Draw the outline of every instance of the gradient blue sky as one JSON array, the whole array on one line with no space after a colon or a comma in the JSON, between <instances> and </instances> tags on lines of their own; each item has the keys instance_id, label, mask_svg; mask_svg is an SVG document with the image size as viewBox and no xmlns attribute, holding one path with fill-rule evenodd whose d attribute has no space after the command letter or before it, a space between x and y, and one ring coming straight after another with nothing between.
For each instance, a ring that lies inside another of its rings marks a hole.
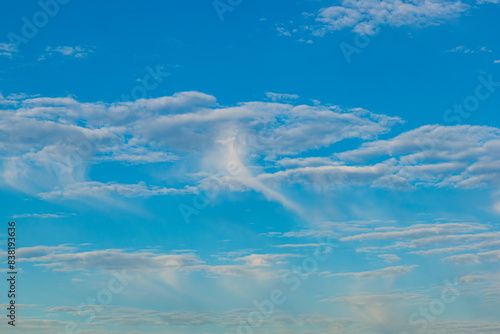
<instances>
[{"instance_id":1,"label":"gradient blue sky","mask_svg":"<svg viewBox=\"0 0 500 334\"><path fill-rule=\"evenodd\" d=\"M13 330L2 319L0 331L22 333L142 333L419 333L499 333L500 178L500 4L498 0L456 1L435 0L253 1L70 1L50 7L54 15L43 14L44 0L5 3L0 15L0 193L3 221L17 221L19 274L19 325ZM107 302L101 302L117 272L133 278ZM273 312L262 315L256 305L268 300L276 289L284 293L284 303L273 303ZM25 32L34 19L40 26L28 37ZM0 232L5 249L7 224ZM5 315L6 296L0 300ZM2 279L1 292L8 288Z\"/></svg>"}]
</instances>

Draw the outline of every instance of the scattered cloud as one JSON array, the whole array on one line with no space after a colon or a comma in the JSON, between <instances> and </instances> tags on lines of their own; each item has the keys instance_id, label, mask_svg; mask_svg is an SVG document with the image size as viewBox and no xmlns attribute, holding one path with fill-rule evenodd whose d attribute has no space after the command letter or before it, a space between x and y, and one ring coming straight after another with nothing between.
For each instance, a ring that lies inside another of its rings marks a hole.
<instances>
[{"instance_id":1,"label":"scattered cloud","mask_svg":"<svg viewBox=\"0 0 500 334\"><path fill-rule=\"evenodd\" d=\"M438 25L449 19L457 17L468 10L470 6L460 1L456 1L436 0L432 1L426 0L406 1L394 0L343 0L340 6L333 6L322 9L316 17L316 21L324 24L324 27L318 30L317 34L322 35L329 31L336 31L348 28L357 33L364 34L374 34L382 26L398 27L411 25L416 26L423 26Z\"/></svg>"},{"instance_id":2,"label":"scattered cloud","mask_svg":"<svg viewBox=\"0 0 500 334\"><path fill-rule=\"evenodd\" d=\"M321 300L324 302L341 303L350 306L354 306L377 305L390 304L406 300L412 297L404 294L397 293L395 294L371 295L362 295L356 296L340 297L331 299L327 299Z\"/></svg>"},{"instance_id":3,"label":"scattered cloud","mask_svg":"<svg viewBox=\"0 0 500 334\"><path fill-rule=\"evenodd\" d=\"M380 254L379 257L383 259L388 263L393 263L397 262L401 260L397 255L393 254Z\"/></svg>"},{"instance_id":4,"label":"scattered cloud","mask_svg":"<svg viewBox=\"0 0 500 334\"><path fill-rule=\"evenodd\" d=\"M394 239L398 240L405 239L421 239L438 236L447 236L447 235L481 230L485 230L487 228L479 224L471 223L445 223L441 224L419 224L401 228L393 227L386 227L381 230L383 231L366 233L342 238L341 241L349 241L374 240L390 240Z\"/></svg>"},{"instance_id":5,"label":"scattered cloud","mask_svg":"<svg viewBox=\"0 0 500 334\"><path fill-rule=\"evenodd\" d=\"M475 254L463 254L446 257L443 261L451 262L455 264L476 264L485 262L489 262L500 261L500 250L492 250L494 251L483 252Z\"/></svg>"},{"instance_id":6,"label":"scattered cloud","mask_svg":"<svg viewBox=\"0 0 500 334\"><path fill-rule=\"evenodd\" d=\"M237 276L263 280L280 278L279 272L289 266L288 259L305 257L303 255L290 253L284 254L252 254L241 257L231 257L239 253L230 254L225 258L218 257L219 263L211 264L204 261L192 251L179 251L168 254L154 252L150 250L130 251L119 249L112 249L85 251L80 251L78 246L61 245L57 246L37 246L18 249L18 262L29 262L36 266L56 271L67 272L100 270L106 272L117 270L124 270L133 274L160 277L168 271L173 275L181 272L188 273L202 272L207 276Z\"/></svg>"},{"instance_id":7,"label":"scattered cloud","mask_svg":"<svg viewBox=\"0 0 500 334\"><path fill-rule=\"evenodd\" d=\"M34 218L45 219L64 218L65 218L71 215L67 214L48 214L26 213L28 214L24 214L14 215L12 217L13 219L24 218Z\"/></svg>"},{"instance_id":8,"label":"scattered cloud","mask_svg":"<svg viewBox=\"0 0 500 334\"><path fill-rule=\"evenodd\" d=\"M195 186L178 189L172 187L137 184L120 185L116 182L96 182L88 179L88 172L92 165L109 162L118 162L124 164L148 164L153 163L170 164L183 181L202 182L207 176L220 177L227 174L228 163L236 161L241 166L242 174L232 180L233 185L261 192L267 197L293 207L280 193L271 189L255 176L260 168L254 163L259 159L275 160L328 146L346 139L357 138L368 140L387 132L395 125L402 122L399 118L377 114L361 109L344 110L337 106L307 105L294 105L270 102L247 102L228 107L219 106L213 96L197 92L183 92L170 96L109 104L101 103L81 103L71 96L59 98L12 96L0 100L6 108L0 117L0 129L5 136L0 136L0 152L4 157L0 169L1 178L4 183L27 193L41 194L43 198L73 197L91 193L130 196L193 193ZM188 159L190 164L181 163L177 168L174 163Z\"/></svg>"},{"instance_id":9,"label":"scattered cloud","mask_svg":"<svg viewBox=\"0 0 500 334\"><path fill-rule=\"evenodd\" d=\"M467 54L482 53L489 53L493 52L493 51L484 46L477 49L470 49L463 46L458 46L456 47L446 51L444 52L451 53L463 53Z\"/></svg>"},{"instance_id":10,"label":"scattered cloud","mask_svg":"<svg viewBox=\"0 0 500 334\"><path fill-rule=\"evenodd\" d=\"M44 51L44 52L39 58L39 60L43 60L55 55L59 55L68 57L81 58L86 58L90 54L95 52L93 47L73 46L63 46L53 47L47 46Z\"/></svg>"},{"instance_id":11,"label":"scattered cloud","mask_svg":"<svg viewBox=\"0 0 500 334\"><path fill-rule=\"evenodd\" d=\"M284 264L288 263L284 260L287 258L294 257L302 257L304 256L293 254L252 254L247 256L237 258L233 261L239 262L243 262L247 265L251 267L270 266L274 264Z\"/></svg>"},{"instance_id":12,"label":"scattered cloud","mask_svg":"<svg viewBox=\"0 0 500 334\"><path fill-rule=\"evenodd\" d=\"M310 184L314 186L338 188L355 185L367 185L378 188L407 189L422 187L450 187L468 189L497 185L500 178L500 158L498 147L500 147L500 129L486 126L449 126L428 125L403 133L391 139L364 142L358 149L336 153L327 159L323 157L311 157L300 160L283 160L285 166L291 168L262 174L258 177L265 182Z\"/></svg>"},{"instance_id":13,"label":"scattered cloud","mask_svg":"<svg viewBox=\"0 0 500 334\"><path fill-rule=\"evenodd\" d=\"M403 265L401 266L397 266L378 269L370 271L358 272L353 272L330 274L326 276L331 277L349 277L359 279L369 279L388 278L397 276L407 274L412 272L414 268L419 267L416 265Z\"/></svg>"},{"instance_id":14,"label":"scattered cloud","mask_svg":"<svg viewBox=\"0 0 500 334\"><path fill-rule=\"evenodd\" d=\"M139 197L145 197L167 195L173 195L194 194L198 193L198 189L195 187L186 187L181 189L160 187L152 187L148 186L144 183L134 184L100 183L102 182L83 182L79 183L73 183L61 189L56 189L49 192L40 193L39 196L44 199L64 198L73 199L83 197L102 197L108 195L117 195L130 198Z\"/></svg>"},{"instance_id":15,"label":"scattered cloud","mask_svg":"<svg viewBox=\"0 0 500 334\"><path fill-rule=\"evenodd\" d=\"M276 93L268 92L266 93L266 97L274 102L280 101L283 100L287 101L288 100L295 100L299 98L299 96L295 94L280 94Z\"/></svg>"},{"instance_id":16,"label":"scattered cloud","mask_svg":"<svg viewBox=\"0 0 500 334\"><path fill-rule=\"evenodd\" d=\"M0 57L4 56L5 57L12 58L13 54L17 52L17 49L15 45L13 44L4 43L0 43Z\"/></svg>"}]
</instances>

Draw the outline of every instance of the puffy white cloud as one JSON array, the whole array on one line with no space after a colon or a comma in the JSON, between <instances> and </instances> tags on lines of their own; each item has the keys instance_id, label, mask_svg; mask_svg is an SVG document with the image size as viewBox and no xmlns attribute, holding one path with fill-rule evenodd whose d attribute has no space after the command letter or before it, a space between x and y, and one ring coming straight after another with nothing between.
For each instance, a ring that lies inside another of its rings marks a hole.
<instances>
[{"instance_id":1,"label":"puffy white cloud","mask_svg":"<svg viewBox=\"0 0 500 334\"><path fill-rule=\"evenodd\" d=\"M435 0L416 0L412 1L406 0L343 0L340 6L333 6L322 9L315 20L324 24L325 28L321 29L318 33L323 34L327 31L334 31L349 28L358 33L367 34L374 34L380 26L387 26L397 27L411 25L427 26L430 25L438 25L451 18L456 17L469 9L469 6L459 1Z\"/></svg>"},{"instance_id":2,"label":"puffy white cloud","mask_svg":"<svg viewBox=\"0 0 500 334\"><path fill-rule=\"evenodd\" d=\"M282 159L278 163L286 169L260 175L259 178L268 182L311 184L318 187L342 187L356 185L367 185L373 187L389 188L440 187L475 188L498 184L500 175L500 129L486 126L450 126L428 125L401 134L391 139L368 141L356 149L337 153L329 157L315 157L288 159Z\"/></svg>"},{"instance_id":3,"label":"puffy white cloud","mask_svg":"<svg viewBox=\"0 0 500 334\"><path fill-rule=\"evenodd\" d=\"M313 106L263 102L248 102L228 107L218 106L215 97L197 92L182 92L171 96L108 104L100 102L82 103L70 96L58 98L19 96L0 97L4 109L0 117L0 153L4 157L0 170L4 183L28 193L41 193L44 198L97 194L112 194L135 196L175 193L191 193L191 190L175 190L165 186L121 185L114 183L95 183L87 177L93 164L115 161L125 164L175 163L180 161L177 171L185 181L186 176L202 172L215 176L227 174L227 163L235 159L242 167L243 174L234 176L233 184L264 193L270 199L279 201L290 207L295 206L279 193L269 188L253 175L260 167L254 162L260 159L274 160L287 155L296 155L309 150L326 147L348 138L373 139L386 132L401 119L372 113L361 109L344 110L335 106Z\"/></svg>"}]
</instances>

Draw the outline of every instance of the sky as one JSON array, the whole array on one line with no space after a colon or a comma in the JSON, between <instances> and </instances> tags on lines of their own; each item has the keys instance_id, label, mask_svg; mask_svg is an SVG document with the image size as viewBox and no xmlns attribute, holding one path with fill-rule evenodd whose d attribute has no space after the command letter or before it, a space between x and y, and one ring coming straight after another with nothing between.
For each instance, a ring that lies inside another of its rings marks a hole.
<instances>
[{"instance_id":1,"label":"sky","mask_svg":"<svg viewBox=\"0 0 500 334\"><path fill-rule=\"evenodd\" d=\"M500 227L500 25L500 1L396 0L285 0L129 1L30 0L5 3L0 15L0 192L2 222L0 245L6 260L8 222L16 222L17 271L16 326L8 325L8 280L0 279L1 332L25 334L117 334L366 333L500 333ZM5 260L1 275L8 276Z\"/></svg>"}]
</instances>

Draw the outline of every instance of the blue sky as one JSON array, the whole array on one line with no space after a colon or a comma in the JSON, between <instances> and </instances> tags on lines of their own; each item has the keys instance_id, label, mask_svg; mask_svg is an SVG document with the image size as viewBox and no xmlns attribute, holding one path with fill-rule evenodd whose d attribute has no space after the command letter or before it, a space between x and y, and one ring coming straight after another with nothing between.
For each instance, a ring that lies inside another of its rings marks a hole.
<instances>
[{"instance_id":1,"label":"blue sky","mask_svg":"<svg viewBox=\"0 0 500 334\"><path fill-rule=\"evenodd\" d=\"M10 2L0 16L0 193L3 221L17 221L19 278L18 323L15 329L1 321L1 332L130 334L157 333L500 333L499 313L500 177L500 41L498 21L500 4L497 0L455 1L436 0L250 1L245 0L120 2L44 1ZM5 250L6 224L0 243ZM0 300L4 314L7 298Z\"/></svg>"}]
</instances>

